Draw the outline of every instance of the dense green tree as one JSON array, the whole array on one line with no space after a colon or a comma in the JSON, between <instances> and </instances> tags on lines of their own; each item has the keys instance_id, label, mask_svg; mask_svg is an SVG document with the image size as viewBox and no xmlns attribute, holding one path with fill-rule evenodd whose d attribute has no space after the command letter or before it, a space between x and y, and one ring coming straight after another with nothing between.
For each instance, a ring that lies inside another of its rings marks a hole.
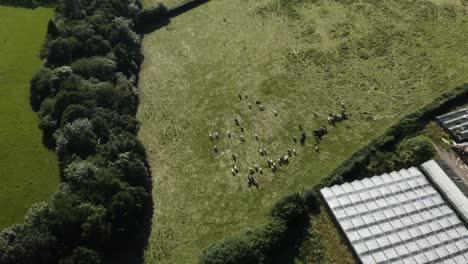
<instances>
[{"instance_id":1,"label":"dense green tree","mask_svg":"<svg viewBox=\"0 0 468 264\"><path fill-rule=\"evenodd\" d=\"M102 263L102 258L99 253L92 249L91 249L84 247L78 247L74 249L73 253L68 256L61 261L60 264L98 264Z\"/></svg>"},{"instance_id":2,"label":"dense green tree","mask_svg":"<svg viewBox=\"0 0 468 264\"><path fill-rule=\"evenodd\" d=\"M117 66L114 61L104 57L92 57L88 58L84 58L76 61L71 65L72 71L86 78L95 78L101 81L111 81L114 79Z\"/></svg>"},{"instance_id":3,"label":"dense green tree","mask_svg":"<svg viewBox=\"0 0 468 264\"><path fill-rule=\"evenodd\" d=\"M87 119L78 119L73 122L66 125L60 130L56 133L55 137L57 144L57 152L59 157L63 158L70 157L74 154L81 158L85 158L91 155L95 152L95 148L97 144L97 140L96 136L93 132L92 123Z\"/></svg>"},{"instance_id":4,"label":"dense green tree","mask_svg":"<svg viewBox=\"0 0 468 264\"><path fill-rule=\"evenodd\" d=\"M38 111L40 108L40 106L44 99L51 95L51 84L52 70L46 67L42 67L39 71L37 71L33 77L30 82L30 102L32 107L34 111Z\"/></svg>"}]
</instances>

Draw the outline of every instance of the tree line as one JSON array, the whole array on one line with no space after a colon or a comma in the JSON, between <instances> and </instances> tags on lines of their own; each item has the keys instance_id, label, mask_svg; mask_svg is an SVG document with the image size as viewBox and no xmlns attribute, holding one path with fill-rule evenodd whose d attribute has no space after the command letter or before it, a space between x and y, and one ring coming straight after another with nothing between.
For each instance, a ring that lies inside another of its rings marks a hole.
<instances>
[{"instance_id":1,"label":"tree line","mask_svg":"<svg viewBox=\"0 0 468 264\"><path fill-rule=\"evenodd\" d=\"M137 86L139 66L144 58L140 52L141 38L135 31L135 23L152 22L138 0L63 0L57 5L55 22L49 21L46 41L41 53L44 60L43 66L35 73L30 82L30 102L33 110L38 112L44 143L51 148L55 148L58 157L61 183L50 202L36 204L30 208L23 223L7 228L0 233L0 263L58 263L62 264L81 263L102 263L106 256L111 255L113 249L120 247L141 231L145 215L151 203L151 184L145 149L136 137L140 125L135 118L138 102Z\"/></svg>"}]
</instances>

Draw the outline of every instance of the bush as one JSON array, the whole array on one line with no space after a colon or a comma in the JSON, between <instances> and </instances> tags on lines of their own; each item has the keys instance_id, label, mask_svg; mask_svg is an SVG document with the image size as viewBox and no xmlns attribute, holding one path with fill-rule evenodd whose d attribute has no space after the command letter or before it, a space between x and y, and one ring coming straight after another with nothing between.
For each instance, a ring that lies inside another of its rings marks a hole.
<instances>
[{"instance_id":1,"label":"bush","mask_svg":"<svg viewBox=\"0 0 468 264\"><path fill-rule=\"evenodd\" d=\"M436 153L435 149L431 142L427 137L421 135L415 137L406 139L401 142L398 146L397 151L398 157L398 161L401 167L406 167L417 166L422 163L434 157Z\"/></svg>"},{"instance_id":2,"label":"bush","mask_svg":"<svg viewBox=\"0 0 468 264\"><path fill-rule=\"evenodd\" d=\"M218 243L212 244L202 255L200 262L205 264L230 263L256 263L272 263L275 254L281 249L290 248L296 248L307 227L308 219L304 203L304 199L298 194L293 194L282 199L273 206L268 223L258 229L233 236L228 237Z\"/></svg>"}]
</instances>

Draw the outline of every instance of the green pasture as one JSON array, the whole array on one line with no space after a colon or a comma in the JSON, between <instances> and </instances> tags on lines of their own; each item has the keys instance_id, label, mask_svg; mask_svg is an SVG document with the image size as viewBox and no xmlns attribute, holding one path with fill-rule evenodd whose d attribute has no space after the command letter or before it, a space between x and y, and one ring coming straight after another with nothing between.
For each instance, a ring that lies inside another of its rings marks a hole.
<instances>
[{"instance_id":1,"label":"green pasture","mask_svg":"<svg viewBox=\"0 0 468 264\"><path fill-rule=\"evenodd\" d=\"M355 151L378 135L404 115L419 108L444 92L468 80L468 25L467 7L458 1L414 1L406 0L366 1L216 0L202 5L171 20L169 24L144 38L143 49L145 60L142 66L139 88L141 101L138 117L142 124L139 136L147 150L152 171L154 208L152 233L145 255L146 263L193 263L207 246L227 236L263 224L273 203L289 193L302 191L317 183ZM270 159L286 154L286 150L296 148L298 156L292 157L287 167L281 167L275 174L265 167L267 158L258 153L258 148L266 148ZM351 118L333 128L327 124L326 115L340 111L342 102L347 108ZM330 129L320 146L320 154L315 152L312 130L326 124ZM247 169L255 165L264 168L264 175L255 174L260 188L249 188L247 184ZM308 135L305 146L293 143L292 136L300 136L299 123ZM231 169L234 165L232 154L238 154L239 176L231 176ZM260 100L265 106L264 113L257 110L255 100ZM210 141L209 133L218 131L220 140ZM234 118L238 118L245 131L234 125ZM247 139L243 145L238 138L242 133ZM238 95L248 94L248 99L239 100ZM228 138L227 130L232 131L232 138ZM219 150L216 154L213 150L215 144Z\"/></svg>"},{"instance_id":2,"label":"green pasture","mask_svg":"<svg viewBox=\"0 0 468 264\"><path fill-rule=\"evenodd\" d=\"M59 181L56 155L44 147L41 140L42 134L38 127L38 118L29 105L29 80L42 63L38 55L45 37L48 20L53 17L52 9L40 8L33 10L0 6L0 125L0 230L15 223L22 221L25 213L32 204L49 199L51 195L57 187Z\"/></svg>"}]
</instances>

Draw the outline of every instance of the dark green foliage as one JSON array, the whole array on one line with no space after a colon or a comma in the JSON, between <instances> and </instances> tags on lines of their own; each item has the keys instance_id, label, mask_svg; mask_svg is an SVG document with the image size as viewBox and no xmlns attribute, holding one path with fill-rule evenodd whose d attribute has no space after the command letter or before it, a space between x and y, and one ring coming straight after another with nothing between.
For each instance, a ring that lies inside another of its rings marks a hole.
<instances>
[{"instance_id":1,"label":"dark green foliage","mask_svg":"<svg viewBox=\"0 0 468 264\"><path fill-rule=\"evenodd\" d=\"M435 148L427 137L421 135L419 136L403 140L398 146L397 150L398 160L402 167L416 166L421 163L433 158L436 153Z\"/></svg>"},{"instance_id":2,"label":"dark green foliage","mask_svg":"<svg viewBox=\"0 0 468 264\"><path fill-rule=\"evenodd\" d=\"M50 38L55 38L59 36L60 34L60 33L57 27L53 21L49 19L47 31L47 36Z\"/></svg>"},{"instance_id":3,"label":"dark green foliage","mask_svg":"<svg viewBox=\"0 0 468 264\"><path fill-rule=\"evenodd\" d=\"M68 256L59 263L62 264L88 264L92 263L94 264L98 264L102 262L101 259L100 255L95 251L91 249L83 247L77 247L70 256Z\"/></svg>"},{"instance_id":4,"label":"dark green foliage","mask_svg":"<svg viewBox=\"0 0 468 264\"><path fill-rule=\"evenodd\" d=\"M86 107L82 105L78 104L74 104L68 106L62 115L61 120L61 125L62 127L66 125L67 123L71 123L78 119L88 118L90 115L90 110Z\"/></svg>"},{"instance_id":5,"label":"dark green foliage","mask_svg":"<svg viewBox=\"0 0 468 264\"><path fill-rule=\"evenodd\" d=\"M167 18L168 14L168 12L167 8L164 4L160 3L152 7L141 10L141 11L138 15L135 22L137 31L138 30L142 30L147 26L151 26Z\"/></svg>"},{"instance_id":6,"label":"dark green foliage","mask_svg":"<svg viewBox=\"0 0 468 264\"><path fill-rule=\"evenodd\" d=\"M320 213L320 200L318 192L313 189L308 189L310 190L305 191L303 197L304 195L304 200L306 208L311 212L311 213L316 214Z\"/></svg>"},{"instance_id":7,"label":"dark green foliage","mask_svg":"<svg viewBox=\"0 0 468 264\"><path fill-rule=\"evenodd\" d=\"M205 251L200 260L200 263L208 264L253 263L271 263L276 253L280 250L289 249L295 249L303 236L307 227L308 219L304 199L298 194L294 194L284 198L273 206L268 223L261 227L252 231L248 231L243 234L228 237L218 243L213 244Z\"/></svg>"},{"instance_id":8,"label":"dark green foliage","mask_svg":"<svg viewBox=\"0 0 468 264\"><path fill-rule=\"evenodd\" d=\"M117 65L113 60L102 57L93 57L89 58L85 58L78 60L71 65L73 72L87 79L91 78L95 78L101 81L111 81L116 76L112 73L116 72Z\"/></svg>"},{"instance_id":9,"label":"dark green foliage","mask_svg":"<svg viewBox=\"0 0 468 264\"><path fill-rule=\"evenodd\" d=\"M140 39L134 30L133 21L140 12L141 6L140 2L113 0L106 1L94 0L63 0L57 8L56 23L50 21L48 25L48 36L44 51L45 65L31 78L30 99L33 109L39 112L40 126L43 130L45 143L50 147L55 146L60 163L61 185L49 204L43 203L33 206L27 215L23 224L12 227L0 233L0 263L87 263L101 263L104 257L136 235L143 229L144 215L150 203L151 188L145 150L137 138L138 123L134 117L137 108L136 79L142 58L140 51Z\"/></svg>"},{"instance_id":10,"label":"dark green foliage","mask_svg":"<svg viewBox=\"0 0 468 264\"><path fill-rule=\"evenodd\" d=\"M34 111L38 111L43 100L48 97L51 93L51 82L52 70L43 66L33 77L30 82L30 102L32 107Z\"/></svg>"}]
</instances>

